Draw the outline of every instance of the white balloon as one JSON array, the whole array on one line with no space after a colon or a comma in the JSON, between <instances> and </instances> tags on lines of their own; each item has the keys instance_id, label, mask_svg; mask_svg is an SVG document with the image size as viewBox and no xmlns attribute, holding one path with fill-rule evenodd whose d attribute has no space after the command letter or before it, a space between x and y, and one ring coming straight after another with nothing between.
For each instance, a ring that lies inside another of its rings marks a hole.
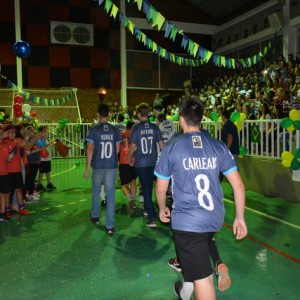
<instances>
[{"instance_id":1,"label":"white balloon","mask_svg":"<svg viewBox=\"0 0 300 300\"><path fill-rule=\"evenodd\" d=\"M22 111L23 113L30 112L31 108L32 107L28 104L23 104L22 107Z\"/></svg>"}]
</instances>

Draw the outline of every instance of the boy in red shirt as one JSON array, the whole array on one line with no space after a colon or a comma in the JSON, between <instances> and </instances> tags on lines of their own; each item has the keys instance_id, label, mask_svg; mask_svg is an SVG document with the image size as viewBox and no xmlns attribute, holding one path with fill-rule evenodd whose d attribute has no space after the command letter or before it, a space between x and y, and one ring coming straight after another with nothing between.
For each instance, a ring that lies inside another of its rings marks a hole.
<instances>
[{"instance_id":1,"label":"boy in red shirt","mask_svg":"<svg viewBox=\"0 0 300 300\"><path fill-rule=\"evenodd\" d=\"M9 150L9 154L7 158L8 182L8 188L10 193L12 193L15 191L19 206L19 215L27 215L31 213L26 209L24 204L22 188L23 188L22 165L21 155L20 150L24 145L24 140L17 140L15 136L16 132L14 126L10 124L5 124L2 128L2 132L7 134L7 138L2 141L6 144ZM8 218L11 217L11 210L9 206L10 202L10 194L6 195L6 201L5 214Z\"/></svg>"}]
</instances>

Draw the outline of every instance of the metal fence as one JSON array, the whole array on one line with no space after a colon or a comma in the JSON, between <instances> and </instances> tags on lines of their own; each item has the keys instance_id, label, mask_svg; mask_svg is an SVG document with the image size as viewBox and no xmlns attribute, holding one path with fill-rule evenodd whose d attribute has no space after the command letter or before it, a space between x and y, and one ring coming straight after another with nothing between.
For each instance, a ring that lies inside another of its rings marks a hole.
<instances>
[{"instance_id":1,"label":"metal fence","mask_svg":"<svg viewBox=\"0 0 300 300\"><path fill-rule=\"evenodd\" d=\"M300 148L300 130L295 130L290 132L286 129L281 127L280 120L257 120L251 121L245 120L243 122L243 126L239 133L240 139L240 146L247 150L247 155L251 156L266 157L276 159L281 158L281 153L284 151L288 151L292 152L296 149ZM38 124L41 125L47 125L49 132L49 140L58 138L69 147L69 152L68 157L72 158L85 157L85 151L84 147L85 143L85 137L89 128L93 124L82 123L84 124L67 123L63 129L59 131L59 136L57 133L60 126L59 124ZM218 122L203 122L202 127L210 132L210 135L220 140L222 123ZM55 147L50 147L51 158L59 158L60 154ZM180 132L181 130L178 122L175 122L176 131ZM254 137L257 141L253 141Z\"/></svg>"}]
</instances>

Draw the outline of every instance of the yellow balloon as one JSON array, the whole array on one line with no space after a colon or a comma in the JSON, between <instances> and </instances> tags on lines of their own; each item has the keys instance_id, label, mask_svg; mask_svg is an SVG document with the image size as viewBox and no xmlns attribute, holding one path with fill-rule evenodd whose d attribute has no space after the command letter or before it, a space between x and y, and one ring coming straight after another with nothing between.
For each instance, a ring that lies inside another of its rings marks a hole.
<instances>
[{"instance_id":1,"label":"yellow balloon","mask_svg":"<svg viewBox=\"0 0 300 300\"><path fill-rule=\"evenodd\" d=\"M172 116L168 115L165 117L170 120L172 120Z\"/></svg>"},{"instance_id":2,"label":"yellow balloon","mask_svg":"<svg viewBox=\"0 0 300 300\"><path fill-rule=\"evenodd\" d=\"M298 120L299 118L299 114L298 110L294 109L292 109L289 113L289 118L293 120L294 121Z\"/></svg>"},{"instance_id":3,"label":"yellow balloon","mask_svg":"<svg viewBox=\"0 0 300 300\"><path fill-rule=\"evenodd\" d=\"M240 120L238 120L233 123L236 125L238 132L240 132L242 130L243 126L242 121Z\"/></svg>"},{"instance_id":4,"label":"yellow balloon","mask_svg":"<svg viewBox=\"0 0 300 300\"><path fill-rule=\"evenodd\" d=\"M291 132L295 130L295 127L292 125L288 127L287 130L287 131Z\"/></svg>"},{"instance_id":5,"label":"yellow balloon","mask_svg":"<svg viewBox=\"0 0 300 300\"><path fill-rule=\"evenodd\" d=\"M281 153L281 157L283 160L290 161L294 158L294 156L291 152L287 151L285 151Z\"/></svg>"},{"instance_id":6,"label":"yellow balloon","mask_svg":"<svg viewBox=\"0 0 300 300\"><path fill-rule=\"evenodd\" d=\"M289 160L282 160L282 166L288 168L291 166L291 160L287 161Z\"/></svg>"},{"instance_id":7,"label":"yellow balloon","mask_svg":"<svg viewBox=\"0 0 300 300\"><path fill-rule=\"evenodd\" d=\"M39 120L38 119L34 119L34 121L37 125L39 122Z\"/></svg>"},{"instance_id":8,"label":"yellow balloon","mask_svg":"<svg viewBox=\"0 0 300 300\"><path fill-rule=\"evenodd\" d=\"M242 121L246 119L246 114L242 112L241 114L240 112L240 120Z\"/></svg>"}]
</instances>

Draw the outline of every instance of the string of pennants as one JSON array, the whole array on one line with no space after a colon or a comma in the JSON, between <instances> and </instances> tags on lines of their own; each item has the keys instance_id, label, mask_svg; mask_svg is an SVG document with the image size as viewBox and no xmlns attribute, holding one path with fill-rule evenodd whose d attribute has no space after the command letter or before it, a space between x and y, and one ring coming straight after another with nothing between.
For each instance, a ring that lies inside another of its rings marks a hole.
<instances>
[{"instance_id":1,"label":"string of pennants","mask_svg":"<svg viewBox=\"0 0 300 300\"><path fill-rule=\"evenodd\" d=\"M50 99L38 96L31 93L21 88L6 78L4 75L0 74L0 77L8 81L7 87L10 88L17 93L20 94L28 101L32 104L46 106L56 106L63 105L67 103L71 100L72 100L72 92L70 92L70 95L64 95L63 97L55 99Z\"/></svg>"},{"instance_id":2,"label":"string of pennants","mask_svg":"<svg viewBox=\"0 0 300 300\"><path fill-rule=\"evenodd\" d=\"M128 2L132 1L137 4L138 10L144 13L149 23L159 31L165 26L165 38L175 41L176 37L181 36L182 39L181 46L193 59L188 58L169 52L151 39L144 33L128 18L127 18L111 0L98 0L100 7L103 2L104 4L104 9L107 14L115 19L119 14L119 20L123 27L127 29L138 41L144 44L147 48L161 57L173 63L180 65L196 67L208 63L211 58L214 65L218 67L224 67L232 69L239 68L248 68L258 63L272 47L272 42L270 41L260 52L253 56L246 58L238 58L240 59L230 58L215 54L197 43L185 35L182 30L178 29L174 24L169 21L150 4L148 0L125 0Z\"/></svg>"}]
</instances>

